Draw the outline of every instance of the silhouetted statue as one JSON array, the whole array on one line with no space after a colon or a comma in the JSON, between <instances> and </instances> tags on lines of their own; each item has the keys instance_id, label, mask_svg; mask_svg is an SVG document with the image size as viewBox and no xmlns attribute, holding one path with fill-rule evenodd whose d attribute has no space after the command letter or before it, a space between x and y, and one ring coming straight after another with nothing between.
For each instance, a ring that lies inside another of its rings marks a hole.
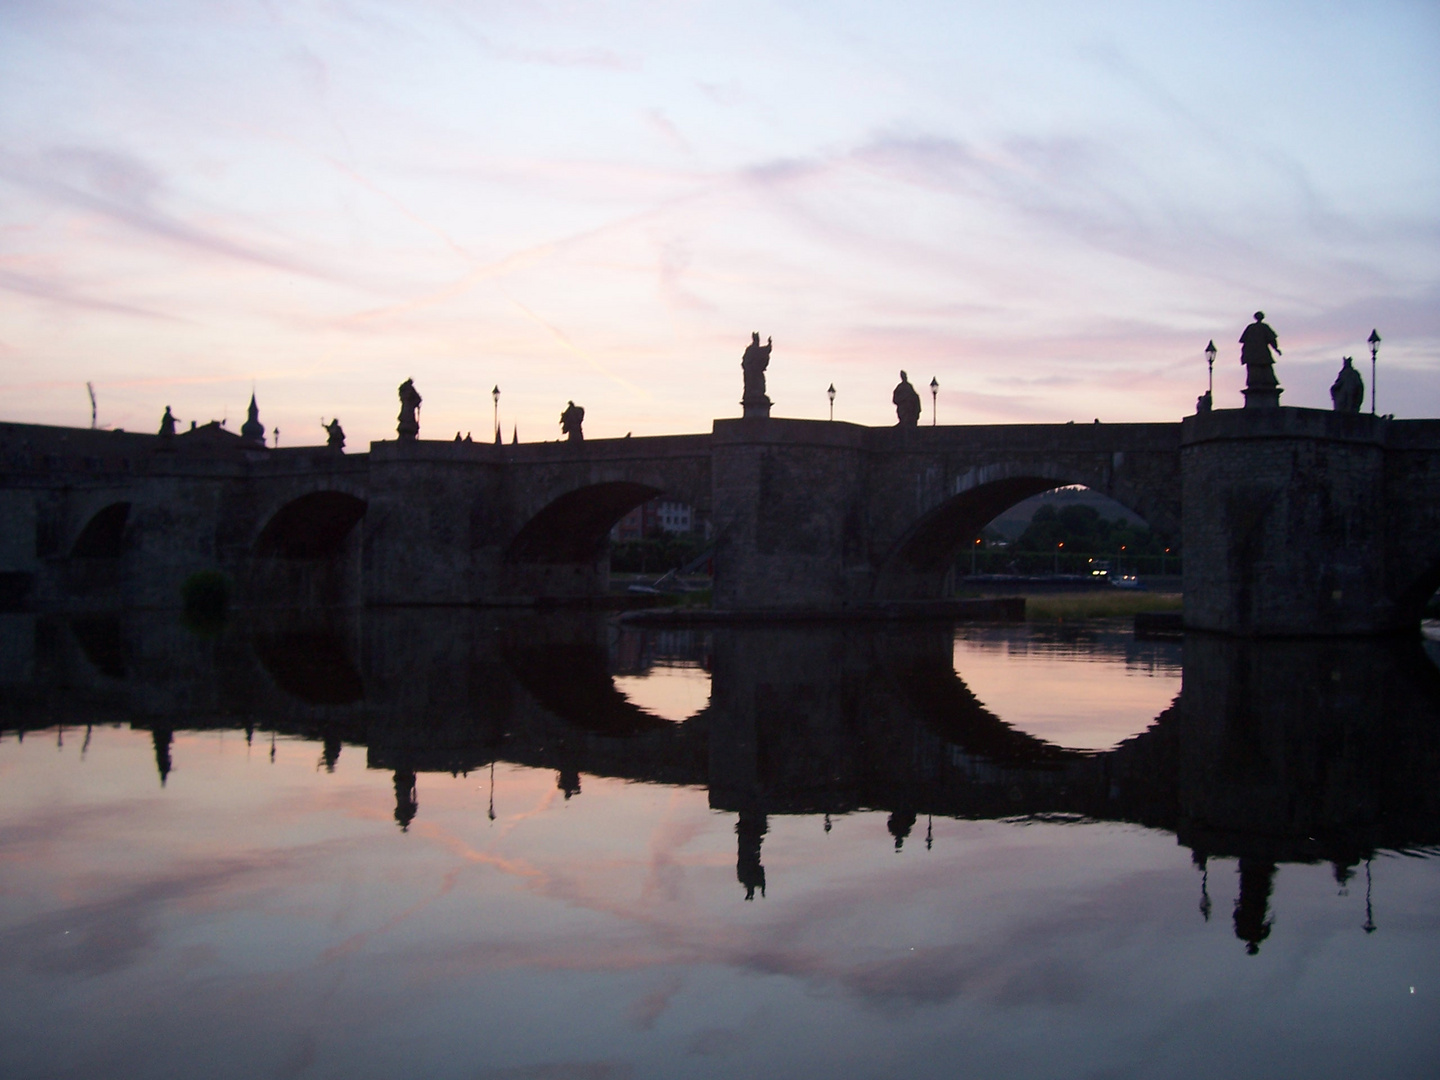
<instances>
[{"instance_id":1,"label":"silhouetted statue","mask_svg":"<svg viewBox=\"0 0 1440 1080\"><path fill-rule=\"evenodd\" d=\"M1211 392L1207 390L1207 392L1198 396L1196 406L1196 411L1197 415L1211 412L1213 407L1213 398Z\"/></svg>"},{"instance_id":2,"label":"silhouetted statue","mask_svg":"<svg viewBox=\"0 0 1440 1080\"><path fill-rule=\"evenodd\" d=\"M757 887L762 897L765 895L765 874L761 859L761 845L768 828L766 814L742 811L736 826L738 841L737 878L746 890L745 901L753 901Z\"/></svg>"},{"instance_id":3,"label":"silhouetted statue","mask_svg":"<svg viewBox=\"0 0 1440 1080\"><path fill-rule=\"evenodd\" d=\"M899 427L916 427L922 411L920 398L913 385L909 383L907 374L903 369L900 373L900 382L896 387L892 395L892 401L897 411Z\"/></svg>"},{"instance_id":4,"label":"silhouetted statue","mask_svg":"<svg viewBox=\"0 0 1440 1080\"><path fill-rule=\"evenodd\" d=\"M331 733L323 736L321 760L327 773L333 773L342 749L342 743L339 737Z\"/></svg>"},{"instance_id":5,"label":"silhouetted statue","mask_svg":"<svg viewBox=\"0 0 1440 1080\"><path fill-rule=\"evenodd\" d=\"M897 810L892 813L887 821L887 828L894 839L894 846L896 853L901 851L905 840L912 830L917 818L916 813L912 810Z\"/></svg>"},{"instance_id":6,"label":"silhouetted statue","mask_svg":"<svg viewBox=\"0 0 1440 1080\"><path fill-rule=\"evenodd\" d=\"M418 803L415 772L408 770L397 770L394 774L394 787L396 799L394 818L404 832L408 832L408 827L418 811Z\"/></svg>"},{"instance_id":7,"label":"silhouetted statue","mask_svg":"<svg viewBox=\"0 0 1440 1080\"><path fill-rule=\"evenodd\" d=\"M176 433L176 419L173 414L169 405L167 405L163 416L158 434L163 438L173 438Z\"/></svg>"},{"instance_id":8,"label":"silhouetted statue","mask_svg":"<svg viewBox=\"0 0 1440 1080\"><path fill-rule=\"evenodd\" d=\"M1274 863L1242 856L1239 863L1240 891L1234 910L1234 923L1236 937L1246 942L1246 951L1250 956L1258 953L1260 943L1269 936L1273 922L1268 917L1268 901L1271 893L1276 867Z\"/></svg>"},{"instance_id":9,"label":"silhouetted statue","mask_svg":"<svg viewBox=\"0 0 1440 1080\"><path fill-rule=\"evenodd\" d=\"M345 435L337 417L328 424L322 424L322 428L327 432L327 446L331 449L342 453L345 443Z\"/></svg>"},{"instance_id":10,"label":"silhouetted statue","mask_svg":"<svg viewBox=\"0 0 1440 1080\"><path fill-rule=\"evenodd\" d=\"M767 395L765 375L773 346L773 339L768 337L765 346L760 345L758 332L752 332L752 341L743 354L742 365L744 380L744 391L742 402L745 416L768 416L771 402Z\"/></svg>"},{"instance_id":11,"label":"silhouetted statue","mask_svg":"<svg viewBox=\"0 0 1440 1080\"><path fill-rule=\"evenodd\" d=\"M413 441L418 437L419 427L417 413L422 401L421 396L414 386L412 379L408 378L398 387L398 394L401 404L397 431L401 441Z\"/></svg>"},{"instance_id":12,"label":"silhouetted statue","mask_svg":"<svg viewBox=\"0 0 1440 1080\"><path fill-rule=\"evenodd\" d=\"M583 441L583 432L582 428L585 412L584 408L576 405L571 399L560 417L560 423L563 433L568 437L569 441ZM518 441L518 427L515 434Z\"/></svg>"},{"instance_id":13,"label":"silhouetted statue","mask_svg":"<svg viewBox=\"0 0 1440 1080\"><path fill-rule=\"evenodd\" d=\"M557 776L557 789L562 791L566 800L581 793L580 777L578 771L573 769L561 769Z\"/></svg>"},{"instance_id":14,"label":"silhouetted statue","mask_svg":"<svg viewBox=\"0 0 1440 1080\"><path fill-rule=\"evenodd\" d=\"M1343 357L1342 367L1330 389L1330 393L1335 411L1349 413L1359 413L1364 395L1364 385L1361 375L1353 366L1353 357Z\"/></svg>"},{"instance_id":15,"label":"silhouetted statue","mask_svg":"<svg viewBox=\"0 0 1440 1080\"><path fill-rule=\"evenodd\" d=\"M1274 357L1270 354L1273 348L1275 356L1282 355L1275 332L1264 321L1264 311L1256 311L1253 323L1246 327L1239 340L1242 345L1241 362L1247 369L1247 378L1245 391L1246 407L1277 407L1281 391L1274 373Z\"/></svg>"}]
</instances>

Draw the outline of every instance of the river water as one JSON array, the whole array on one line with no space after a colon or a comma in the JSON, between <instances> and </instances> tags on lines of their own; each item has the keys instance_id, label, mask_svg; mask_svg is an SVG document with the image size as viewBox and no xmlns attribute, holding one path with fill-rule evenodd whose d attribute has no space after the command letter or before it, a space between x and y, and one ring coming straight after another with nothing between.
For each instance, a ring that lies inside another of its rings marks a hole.
<instances>
[{"instance_id":1,"label":"river water","mask_svg":"<svg viewBox=\"0 0 1440 1080\"><path fill-rule=\"evenodd\" d=\"M1440 673L1420 642L1138 642L1125 624L667 629L631 630L597 615L395 610L328 620L242 617L218 632L194 633L166 614L80 619L0 616L0 1073L7 1077L1126 1077L1427 1076L1440 1061L1440 764Z\"/></svg>"}]
</instances>

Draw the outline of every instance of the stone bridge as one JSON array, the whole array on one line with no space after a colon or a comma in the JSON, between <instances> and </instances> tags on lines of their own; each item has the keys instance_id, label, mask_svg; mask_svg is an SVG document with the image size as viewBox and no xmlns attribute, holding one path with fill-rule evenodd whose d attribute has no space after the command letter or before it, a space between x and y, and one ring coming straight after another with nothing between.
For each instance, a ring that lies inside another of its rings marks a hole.
<instances>
[{"instance_id":1,"label":"stone bridge","mask_svg":"<svg viewBox=\"0 0 1440 1080\"><path fill-rule=\"evenodd\" d=\"M1028 496L1062 485L1083 483L1141 515L1167 542L1184 544L1186 626L1249 635L1376 633L1411 627L1440 582L1440 421L1407 421L1288 408L1219 411L1169 424L1020 425L888 428L777 419L716 420L711 434L513 445L417 441L372 443L368 453L346 455L323 448L263 449L213 427L172 437L0 424L0 607L176 606L181 582L196 570L220 569L237 581L241 605L524 604L593 598L608 590L608 530L630 509L658 496L687 503L714 538L714 606L730 612L832 612L938 597L955 555L996 515Z\"/></svg>"}]
</instances>

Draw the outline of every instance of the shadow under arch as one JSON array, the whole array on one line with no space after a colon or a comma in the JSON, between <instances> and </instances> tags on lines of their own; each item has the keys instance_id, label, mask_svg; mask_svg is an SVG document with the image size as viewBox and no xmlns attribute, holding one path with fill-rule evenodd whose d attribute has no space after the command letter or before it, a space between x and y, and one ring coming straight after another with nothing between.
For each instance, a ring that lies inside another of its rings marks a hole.
<instances>
[{"instance_id":1,"label":"shadow under arch","mask_svg":"<svg viewBox=\"0 0 1440 1080\"><path fill-rule=\"evenodd\" d=\"M76 538L70 553L72 557L87 558L119 558L123 552L124 535L132 505L129 501L121 501L107 505L92 516Z\"/></svg>"},{"instance_id":2,"label":"shadow under arch","mask_svg":"<svg viewBox=\"0 0 1440 1080\"><path fill-rule=\"evenodd\" d=\"M1001 719L977 698L954 667L952 633L948 627L937 632L893 635L891 647L882 650L881 660L890 684L900 692L903 711L915 717L941 739L965 753L999 765L1026 768L1053 768L1097 756L1091 752L1067 749L1030 734Z\"/></svg>"},{"instance_id":3,"label":"shadow under arch","mask_svg":"<svg viewBox=\"0 0 1440 1080\"><path fill-rule=\"evenodd\" d=\"M992 520L1022 501L1043 492L1073 485L1087 485L1084 478L1022 475L985 482L956 494L923 515L900 538L883 561L873 590L877 600L928 599L940 596L945 577L960 549L970 543ZM1124 507L1144 518L1134 507Z\"/></svg>"},{"instance_id":4,"label":"shadow under arch","mask_svg":"<svg viewBox=\"0 0 1440 1080\"><path fill-rule=\"evenodd\" d=\"M546 711L575 728L602 736L627 737L674 729L681 726L638 707L616 687L603 652L585 642L571 641L528 646L510 642L503 649L504 657L520 683ZM693 724L697 717L691 717L684 724Z\"/></svg>"},{"instance_id":5,"label":"shadow under arch","mask_svg":"<svg viewBox=\"0 0 1440 1080\"><path fill-rule=\"evenodd\" d=\"M630 510L662 494L661 489L642 483L615 481L588 485L560 495L529 519L510 542L505 553L505 562L512 564L573 564L593 561L602 553L611 528Z\"/></svg>"},{"instance_id":6,"label":"shadow under arch","mask_svg":"<svg viewBox=\"0 0 1440 1080\"><path fill-rule=\"evenodd\" d=\"M363 517L367 508L367 501L345 492L327 490L308 493L292 500L275 512L257 537L254 548L255 555L266 558L297 559L324 559L336 554L354 527Z\"/></svg>"},{"instance_id":7,"label":"shadow under arch","mask_svg":"<svg viewBox=\"0 0 1440 1080\"><path fill-rule=\"evenodd\" d=\"M288 631L256 634L253 641L254 651L260 663L279 689L306 705L326 706L351 704L364 700L363 679L351 661L339 636L326 631Z\"/></svg>"}]
</instances>

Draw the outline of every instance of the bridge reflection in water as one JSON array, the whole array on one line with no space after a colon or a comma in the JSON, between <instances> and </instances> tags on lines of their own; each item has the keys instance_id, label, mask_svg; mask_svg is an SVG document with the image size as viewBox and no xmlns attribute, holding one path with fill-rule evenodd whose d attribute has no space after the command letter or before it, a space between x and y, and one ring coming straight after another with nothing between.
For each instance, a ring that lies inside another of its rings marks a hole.
<instances>
[{"instance_id":1,"label":"bridge reflection in water","mask_svg":"<svg viewBox=\"0 0 1440 1080\"><path fill-rule=\"evenodd\" d=\"M1279 864L1329 862L1342 886L1378 851L1413 851L1440 845L1440 674L1417 640L1246 641L1192 634L1184 640L1182 692L1141 730L1104 751L1075 750L1044 739L996 714L956 672L956 633L947 625L878 629L839 625L636 632L590 614L518 615L489 610L369 610L317 625L291 616L248 616L211 640L191 633L165 615L72 619L13 617L5 625L4 727L22 732L111 718L152 732L161 782L169 773L175 731L234 728L315 739L330 769L347 747L364 747L369 767L394 773L395 822L407 829L424 808L424 772L468 773L500 761L554 771L567 798L579 793L584 775L705 788L712 808L737 815L737 874L747 900L765 893L762 847L771 816L883 811L898 850L924 817L1114 821L1172 832L1202 870L1216 857L1240 860L1234 931L1254 952L1270 932L1269 898ZM658 667L712 678L707 704L693 682L651 711L621 691ZM1164 667L1179 657L1136 645L1127 633L1088 641L1081 632L1063 647L1128 651L1130 663ZM966 630L961 642L982 646L1031 630ZM672 708L687 694L698 707L682 720Z\"/></svg>"}]
</instances>

